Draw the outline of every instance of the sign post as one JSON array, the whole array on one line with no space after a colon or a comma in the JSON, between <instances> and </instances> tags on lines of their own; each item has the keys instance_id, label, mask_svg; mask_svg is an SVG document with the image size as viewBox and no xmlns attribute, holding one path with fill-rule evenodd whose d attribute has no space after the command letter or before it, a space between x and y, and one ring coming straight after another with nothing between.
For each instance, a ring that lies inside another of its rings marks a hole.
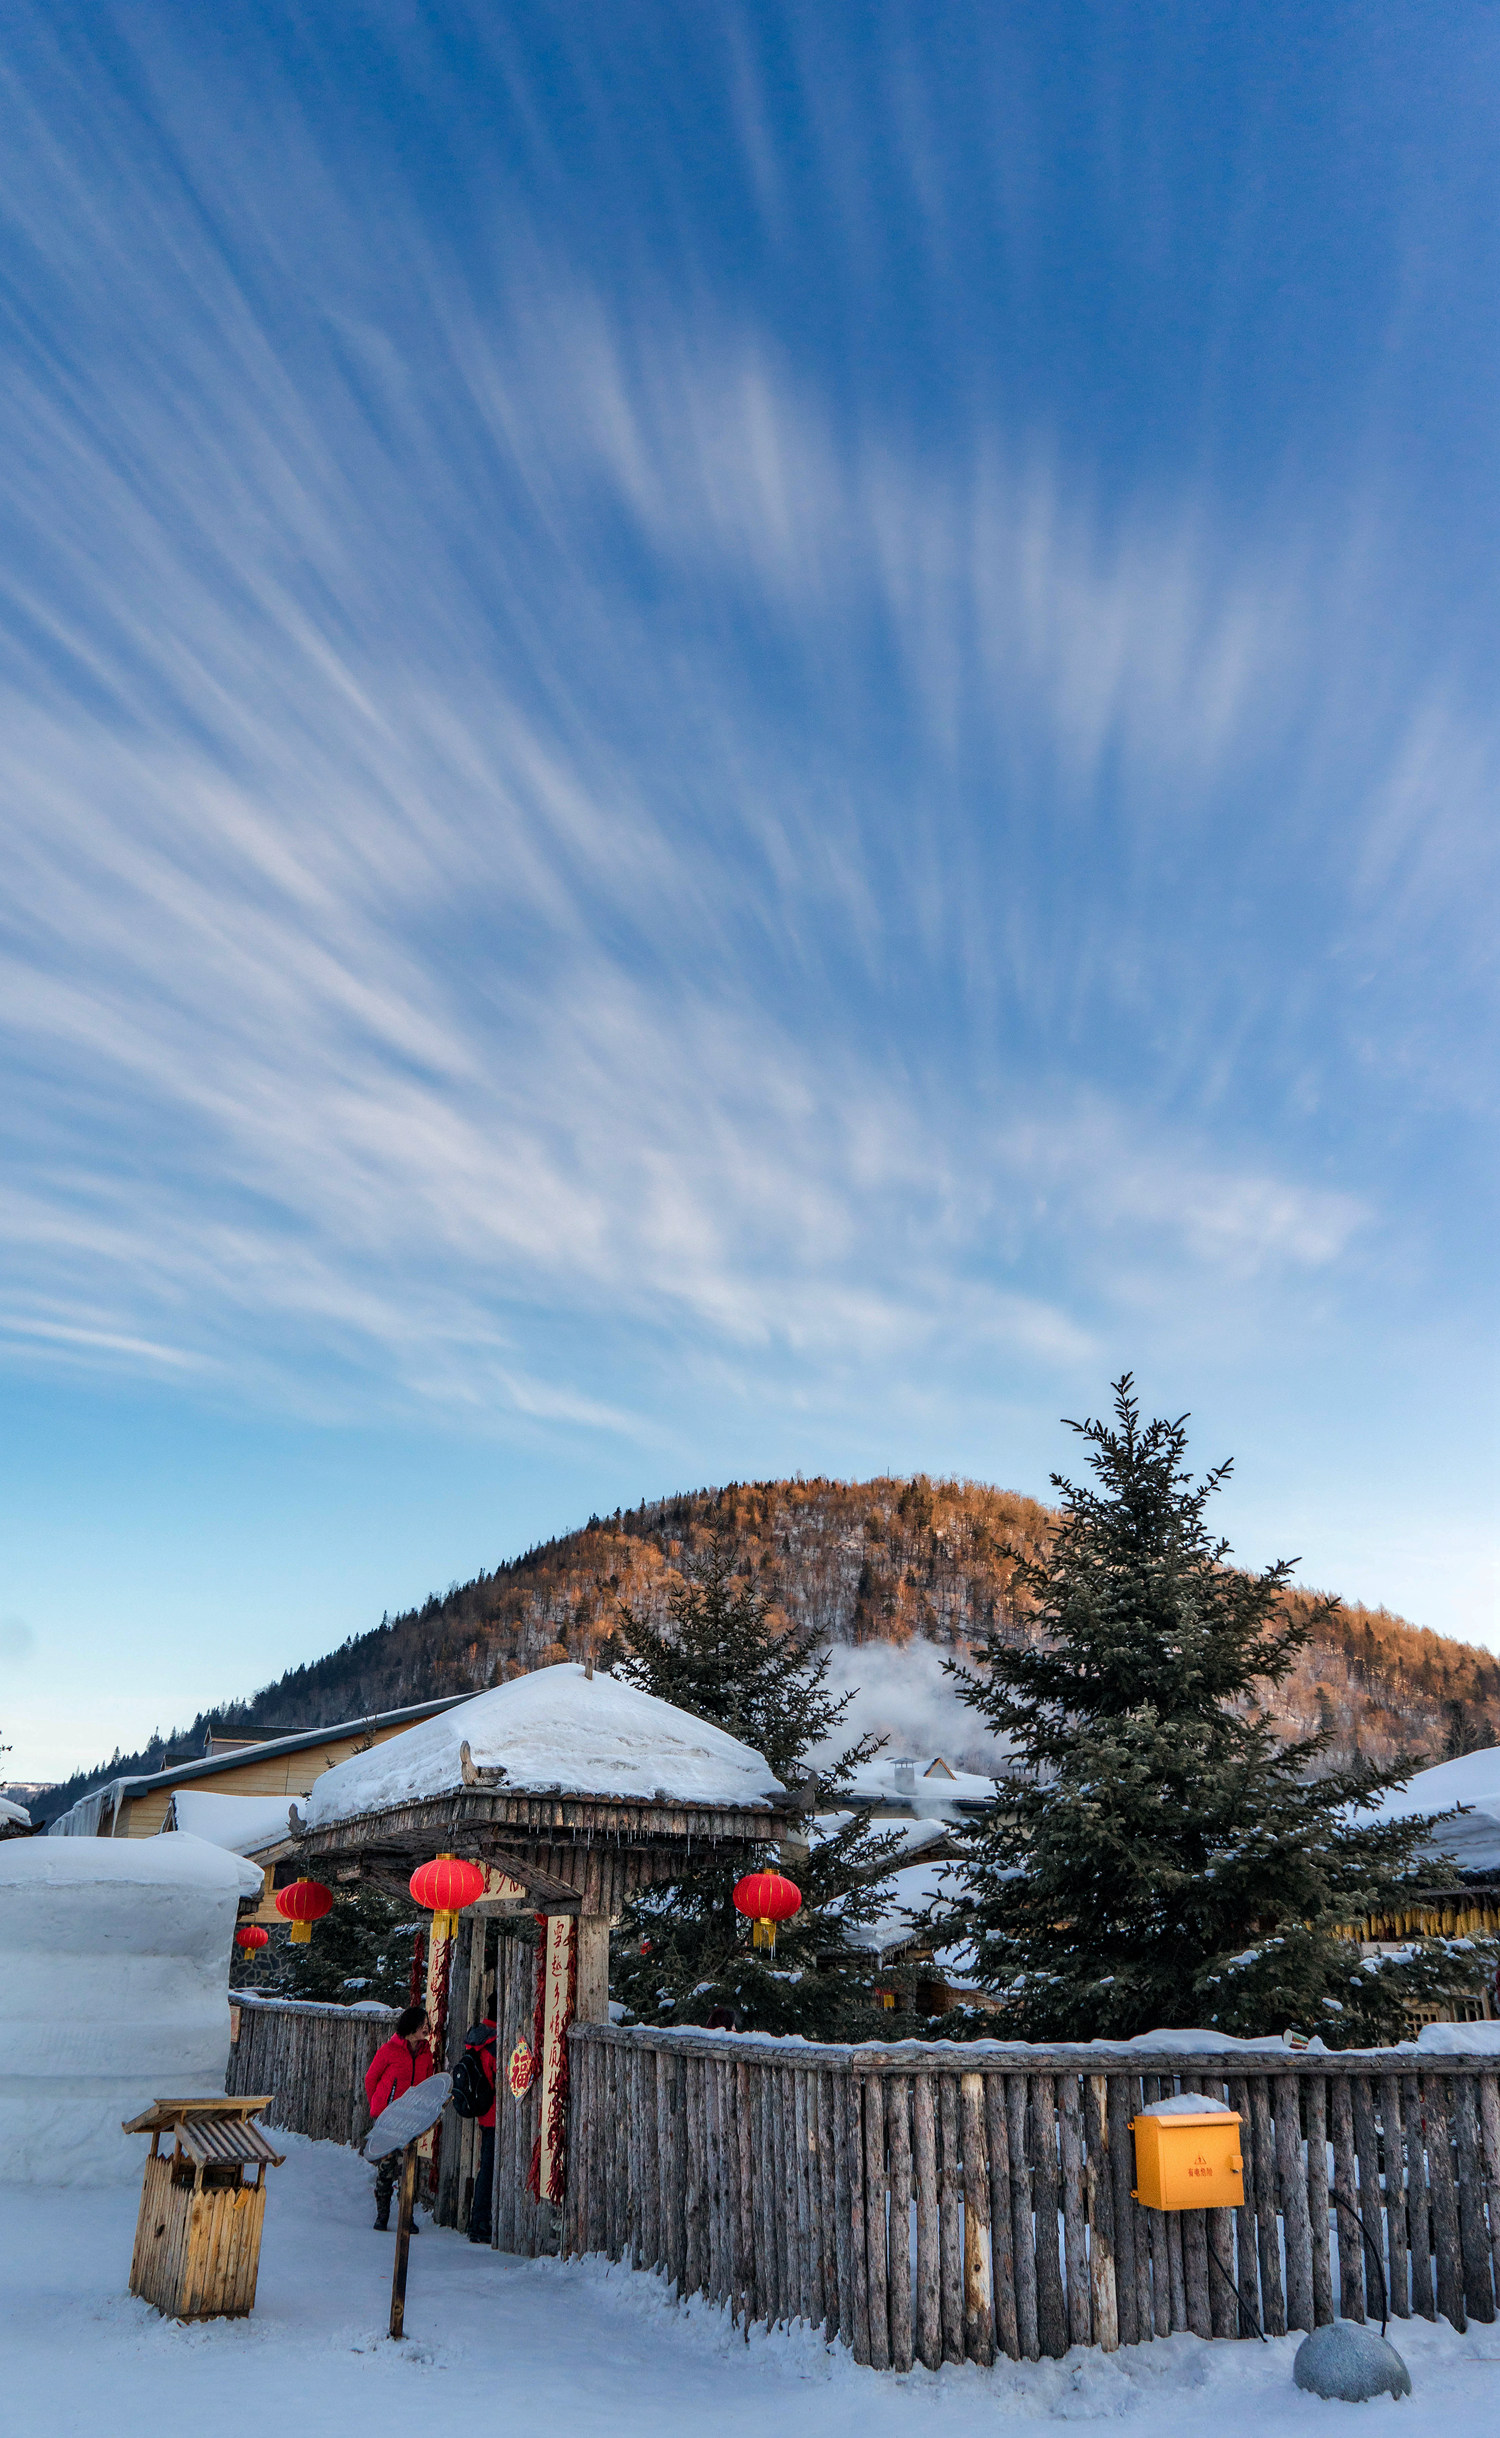
<instances>
[{"instance_id":1,"label":"sign post","mask_svg":"<svg viewBox=\"0 0 1500 2438\"><path fill-rule=\"evenodd\" d=\"M451 2093L452 2077L440 2073L412 2086L393 2101L374 2122L364 2148L365 2159L378 2161L398 2150L404 2151L400 2188L389 2329L391 2339L403 2339L409 2244L415 2203L419 2140L436 2124Z\"/></svg>"},{"instance_id":2,"label":"sign post","mask_svg":"<svg viewBox=\"0 0 1500 2438\"><path fill-rule=\"evenodd\" d=\"M400 2185L389 2328L390 2338L398 2340L404 2338L404 2316L409 2247L416 2188L418 2153L417 2142L411 2142L405 2149Z\"/></svg>"}]
</instances>

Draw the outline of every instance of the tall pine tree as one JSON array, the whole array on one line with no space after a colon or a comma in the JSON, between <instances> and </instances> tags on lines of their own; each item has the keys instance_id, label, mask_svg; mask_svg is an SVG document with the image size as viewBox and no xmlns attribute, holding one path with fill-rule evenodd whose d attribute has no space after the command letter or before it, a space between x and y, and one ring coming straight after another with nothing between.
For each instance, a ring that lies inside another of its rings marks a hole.
<instances>
[{"instance_id":1,"label":"tall pine tree","mask_svg":"<svg viewBox=\"0 0 1500 2438\"><path fill-rule=\"evenodd\" d=\"M979 1678L957 1668L965 1698L1012 1747L1014 1776L997 1807L967 1838L965 1911L985 1984L1004 2000L1003 2029L1037 2039L1127 2038L1157 2027L1208 2027L1252 2037L1298 2027L1338 2047L1404 2036L1403 1998L1477 1987L1495 1958L1488 1944L1421 1942L1406 1959L1364 1959L1344 1932L1370 1914L1400 1911L1430 1820L1372 1820L1374 1798L1410 1777L1411 1766L1320 1773L1328 1736L1281 1743L1264 1708L1331 1605L1294 1621L1282 1600L1290 1562L1255 1577L1235 1569L1205 1520L1209 1502L1230 1474L1227 1462L1197 1482L1185 1468L1185 1420L1142 1423L1128 1373L1114 1388L1114 1421L1071 1424L1086 1444L1096 1482L1082 1486L1055 1475L1063 1519L1041 1563L1016 1552L1016 1580L1034 1604L1026 1640L993 1630Z\"/></svg>"},{"instance_id":2,"label":"tall pine tree","mask_svg":"<svg viewBox=\"0 0 1500 2438\"><path fill-rule=\"evenodd\" d=\"M852 1928L878 1915L900 1837L876 1831L856 1812L830 1827L812 1821L809 1851L793 1874L804 1898L798 1915L779 1928L774 1954L752 1948L748 1925L732 1904L735 1873L710 1854L671 1886L644 1891L629 1907L611 1959L611 1989L639 2020L657 2022L732 2020L737 2027L840 2038L909 2035L912 2023L880 2008L871 1991L880 1977L872 1957L849 1938ZM826 1753L852 1696L836 1698L827 1691L828 1657L772 1622L768 1601L736 1575L731 1553L716 1539L670 1601L665 1631L620 1604L625 1655L614 1666L623 1680L717 1725L762 1754L783 1784L813 1788L807 1756ZM816 1797L826 1811L881 1740L865 1737L820 1763ZM763 1866L784 1868L770 1846Z\"/></svg>"}]
</instances>

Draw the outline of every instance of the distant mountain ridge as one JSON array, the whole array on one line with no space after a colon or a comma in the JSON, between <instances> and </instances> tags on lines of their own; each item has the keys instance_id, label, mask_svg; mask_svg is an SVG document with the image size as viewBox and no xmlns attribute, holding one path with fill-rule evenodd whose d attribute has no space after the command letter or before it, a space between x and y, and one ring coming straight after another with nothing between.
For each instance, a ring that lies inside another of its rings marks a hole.
<instances>
[{"instance_id":1,"label":"distant mountain ridge","mask_svg":"<svg viewBox=\"0 0 1500 2438\"><path fill-rule=\"evenodd\" d=\"M201 1753L207 1733L265 1735L322 1726L450 1693L482 1689L509 1672L544 1666L589 1651L606 1660L620 1600L660 1621L685 1566L717 1535L794 1631L845 1644L924 1639L962 1654L994 1625L1024 1636L1026 1607L1014 1597L1007 1548L1038 1550L1055 1519L1039 1502L985 1485L920 1476L853 1482L801 1478L697 1490L590 1521L288 1672L247 1700L201 1713L188 1731L67 1780L35 1807L47 1819L108 1777L152 1771ZM1328 1726L1335 1760L1412 1750L1426 1761L1500 1741L1500 1659L1379 1610L1349 1607L1310 1649L1277 1700L1276 1713L1289 1733ZM1291 1602L1309 1607L1317 1595L1296 1591Z\"/></svg>"}]
</instances>

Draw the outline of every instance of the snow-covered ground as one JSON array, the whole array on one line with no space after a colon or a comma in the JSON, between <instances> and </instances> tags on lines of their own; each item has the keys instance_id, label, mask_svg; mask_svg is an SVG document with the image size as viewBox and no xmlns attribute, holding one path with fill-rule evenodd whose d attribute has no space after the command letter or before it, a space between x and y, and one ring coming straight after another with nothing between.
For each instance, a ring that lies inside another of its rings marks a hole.
<instances>
[{"instance_id":1,"label":"snow-covered ground","mask_svg":"<svg viewBox=\"0 0 1500 2438\"><path fill-rule=\"evenodd\" d=\"M872 2438L991 2438L996 2419L1091 2421L1129 2417L1156 2438L1302 2438L1303 2432L1333 2438L1346 2421L1401 2438L1443 2438L1493 2427L1500 2404L1500 2328L1454 2332L1413 2322L1391 2330L1413 2369L1414 2399L1354 2407L1317 2402L1291 2386L1294 2342L1207 2345L1187 2336L1107 2356L1076 2351L1062 2362L893 2376L859 2369L808 2331L753 2332L748 2346L719 2310L673 2307L658 2280L594 2263L516 2262L427 2227L412 2248L405 2344L385 2338L393 2239L371 2230L370 2170L348 2151L286 2135L287 2165L272 2172L257 2312L248 2322L176 2326L124 2292L136 2212L134 2194L11 2187L0 2190L0 2384L6 2438L200 2438L232 2417L305 2438L409 2438L416 2428L610 2433L610 2438Z\"/></svg>"}]
</instances>

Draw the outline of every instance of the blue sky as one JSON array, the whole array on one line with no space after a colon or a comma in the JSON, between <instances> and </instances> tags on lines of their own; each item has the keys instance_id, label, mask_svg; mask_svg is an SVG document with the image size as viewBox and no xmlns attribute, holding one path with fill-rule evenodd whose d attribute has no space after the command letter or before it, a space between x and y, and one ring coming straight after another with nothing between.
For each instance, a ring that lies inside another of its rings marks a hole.
<instances>
[{"instance_id":1,"label":"blue sky","mask_svg":"<svg viewBox=\"0 0 1500 2438\"><path fill-rule=\"evenodd\" d=\"M0 196L6 372L0 409L0 1010L6 1058L0 1191L0 1716L17 1774L46 1774L128 1743L590 1513L678 1486L793 1471L957 1470L1036 1492L1126 1364L1153 1409L1192 1410L1200 1456L1238 1458L1224 1519L1240 1552L1474 1639L1499 1640L1494 1578L1497 221L1500 18L1483 7L236 7L49 5L9 13Z\"/></svg>"}]
</instances>

